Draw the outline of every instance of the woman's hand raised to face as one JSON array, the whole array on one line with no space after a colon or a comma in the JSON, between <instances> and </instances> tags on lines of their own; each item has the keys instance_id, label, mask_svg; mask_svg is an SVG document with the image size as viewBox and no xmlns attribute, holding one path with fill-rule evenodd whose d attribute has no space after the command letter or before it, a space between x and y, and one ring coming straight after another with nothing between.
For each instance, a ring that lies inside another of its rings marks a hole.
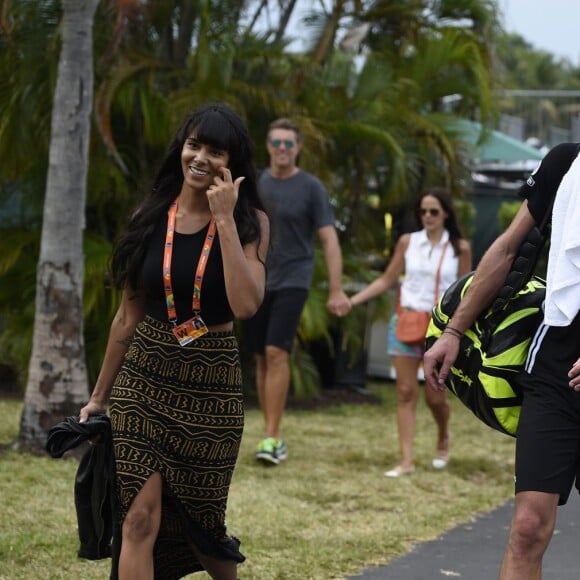
<instances>
[{"instance_id":1,"label":"woman's hand raised to face","mask_svg":"<svg viewBox=\"0 0 580 580\"><path fill-rule=\"evenodd\" d=\"M225 167L221 168L222 176L214 176L214 182L208 189L206 193L212 215L216 220L233 216L233 212L238 198L240 184L246 177L240 176L234 182L232 179L231 171Z\"/></svg>"}]
</instances>

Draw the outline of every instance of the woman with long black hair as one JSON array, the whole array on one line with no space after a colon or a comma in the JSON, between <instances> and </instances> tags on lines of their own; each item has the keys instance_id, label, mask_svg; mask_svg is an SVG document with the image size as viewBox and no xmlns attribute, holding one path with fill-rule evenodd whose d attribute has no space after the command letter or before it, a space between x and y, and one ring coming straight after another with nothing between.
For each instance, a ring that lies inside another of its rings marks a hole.
<instances>
[{"instance_id":1,"label":"woman with long black hair","mask_svg":"<svg viewBox=\"0 0 580 580\"><path fill-rule=\"evenodd\" d=\"M114 280L123 291L121 304L114 318L101 370L88 404L80 412L80 421L86 421L90 415L104 413L109 405L113 439L119 524L122 537L117 569L112 571L112 578L127 579L179 578L204 568L215 579L230 580L237 578L237 563L244 561L237 539L226 534L225 517L228 492L239 449L243 427L242 379L238 346L233 331L233 320L251 317L262 302L265 285L265 262L269 240L268 220L258 197L253 144L241 118L225 104L209 104L194 111L179 129L158 172L152 192L135 211L114 250L111 263Z\"/></svg>"}]
</instances>

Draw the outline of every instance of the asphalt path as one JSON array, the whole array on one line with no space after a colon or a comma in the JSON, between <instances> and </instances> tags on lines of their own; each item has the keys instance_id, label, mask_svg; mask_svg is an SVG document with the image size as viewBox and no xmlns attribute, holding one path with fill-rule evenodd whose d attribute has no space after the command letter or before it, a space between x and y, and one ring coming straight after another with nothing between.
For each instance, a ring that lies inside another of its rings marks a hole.
<instances>
[{"instance_id":1,"label":"asphalt path","mask_svg":"<svg viewBox=\"0 0 580 580\"><path fill-rule=\"evenodd\" d=\"M492 580L497 579L509 530L513 508L513 499L490 512L479 516L472 521L461 524L432 541L419 544L409 553L394 560L387 565L361 571L359 575L349 577L353 580L434 580L441 578L460 578L466 580ZM558 508L557 520L554 534L544 560L542 580L580 580L580 497L574 487L567 504Z\"/></svg>"}]
</instances>

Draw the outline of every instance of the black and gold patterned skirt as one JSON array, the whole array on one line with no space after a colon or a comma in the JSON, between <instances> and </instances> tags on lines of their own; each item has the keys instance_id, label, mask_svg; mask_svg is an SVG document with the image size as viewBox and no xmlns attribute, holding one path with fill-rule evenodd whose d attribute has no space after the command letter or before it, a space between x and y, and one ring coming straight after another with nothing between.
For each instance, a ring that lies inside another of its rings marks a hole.
<instances>
[{"instance_id":1,"label":"black and gold patterned skirt","mask_svg":"<svg viewBox=\"0 0 580 580\"><path fill-rule=\"evenodd\" d=\"M112 390L110 411L115 455L117 499L122 523L134 498L151 475L159 471L163 480L163 491L161 527L155 548L155 579L172 580L202 569L189 544L193 542L201 552L215 558L243 562L244 556L238 551L239 541L226 535L225 514L229 488L240 446L244 422L241 371L237 341L232 332L208 333L185 347L179 346L169 324L148 317L139 325Z\"/></svg>"}]
</instances>

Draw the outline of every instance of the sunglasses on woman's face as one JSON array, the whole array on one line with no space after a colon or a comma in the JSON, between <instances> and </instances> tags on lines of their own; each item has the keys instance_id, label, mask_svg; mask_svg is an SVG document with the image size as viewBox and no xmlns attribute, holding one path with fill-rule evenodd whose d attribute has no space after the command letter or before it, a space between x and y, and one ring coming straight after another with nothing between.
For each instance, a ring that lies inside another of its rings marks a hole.
<instances>
[{"instance_id":1,"label":"sunglasses on woman's face","mask_svg":"<svg viewBox=\"0 0 580 580\"><path fill-rule=\"evenodd\" d=\"M440 211L438 208L421 208L420 210L421 216L424 216L428 214L433 217L435 217L439 215Z\"/></svg>"},{"instance_id":2,"label":"sunglasses on woman's face","mask_svg":"<svg viewBox=\"0 0 580 580\"><path fill-rule=\"evenodd\" d=\"M283 144L286 149L292 149L295 145L295 141L288 139L270 139L270 144L275 148L280 148L282 144Z\"/></svg>"}]
</instances>

